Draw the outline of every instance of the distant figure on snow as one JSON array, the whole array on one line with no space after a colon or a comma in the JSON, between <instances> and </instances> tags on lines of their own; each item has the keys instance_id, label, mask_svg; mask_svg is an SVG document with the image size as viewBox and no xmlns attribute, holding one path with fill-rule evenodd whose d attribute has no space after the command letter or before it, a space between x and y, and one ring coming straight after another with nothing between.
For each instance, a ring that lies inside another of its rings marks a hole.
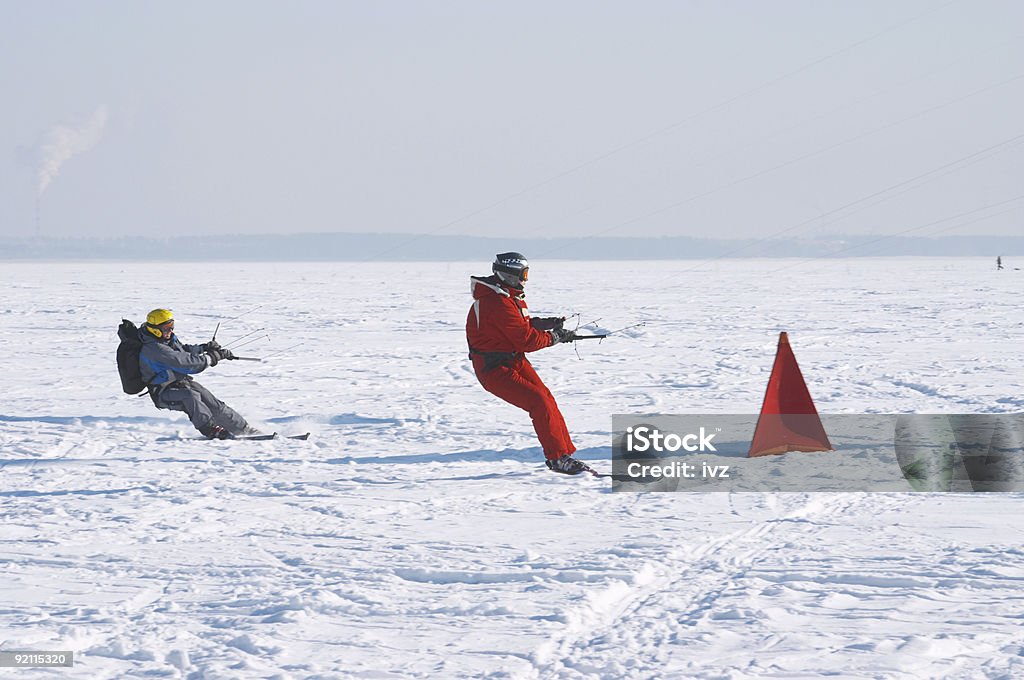
<instances>
[{"instance_id":1,"label":"distant figure on snow","mask_svg":"<svg viewBox=\"0 0 1024 680\"><path fill-rule=\"evenodd\" d=\"M531 318L525 301L524 284L528 279L529 265L526 257L517 252L497 254L492 266L493 275L486 277L471 277L471 291L474 301L467 315L466 331L470 355L476 376L484 389L507 402L528 411L543 449L547 467L556 472L574 475L589 469L586 464L573 458L572 454L576 451L554 397L524 355L563 342L572 342L577 337L573 331L563 329L564 317Z\"/></svg>"},{"instance_id":2,"label":"distant figure on snow","mask_svg":"<svg viewBox=\"0 0 1024 680\"><path fill-rule=\"evenodd\" d=\"M148 392L157 408L185 412L196 429L209 439L229 439L237 436L255 433L243 417L219 400L208 390L190 377L218 364L219 360L231 360L236 357L230 350L222 349L216 341L194 345L183 344L174 333L173 313L167 309L153 309L148 315L146 323L139 328L139 340L143 343L138 356L142 379L147 385Z\"/></svg>"},{"instance_id":3,"label":"distant figure on snow","mask_svg":"<svg viewBox=\"0 0 1024 680\"><path fill-rule=\"evenodd\" d=\"M997 270L1001 270L1004 268L1002 264L1001 258L1001 254L1000 256L997 256Z\"/></svg>"}]
</instances>

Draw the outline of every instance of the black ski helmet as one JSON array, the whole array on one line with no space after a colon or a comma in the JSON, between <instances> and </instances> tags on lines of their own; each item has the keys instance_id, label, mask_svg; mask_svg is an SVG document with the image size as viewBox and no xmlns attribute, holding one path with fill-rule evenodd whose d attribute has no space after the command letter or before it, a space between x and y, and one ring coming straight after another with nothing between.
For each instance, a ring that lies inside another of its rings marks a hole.
<instances>
[{"instance_id":1,"label":"black ski helmet","mask_svg":"<svg viewBox=\"0 0 1024 680\"><path fill-rule=\"evenodd\" d=\"M522 288L524 283L528 280L529 263L525 256L517 252L498 253L492 266L492 272L505 284L518 289Z\"/></svg>"}]
</instances>

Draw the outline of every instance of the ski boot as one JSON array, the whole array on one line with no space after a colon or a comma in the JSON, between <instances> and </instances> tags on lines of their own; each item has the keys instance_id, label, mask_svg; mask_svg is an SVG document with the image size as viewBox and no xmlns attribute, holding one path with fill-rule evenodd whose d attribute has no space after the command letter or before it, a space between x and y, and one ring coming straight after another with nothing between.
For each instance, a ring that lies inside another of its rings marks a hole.
<instances>
[{"instance_id":1,"label":"ski boot","mask_svg":"<svg viewBox=\"0 0 1024 680\"><path fill-rule=\"evenodd\" d=\"M591 471L591 468L585 463L574 458L569 454L553 459L545 459L546 466L552 471L569 475L576 475L586 471Z\"/></svg>"},{"instance_id":2,"label":"ski boot","mask_svg":"<svg viewBox=\"0 0 1024 680\"><path fill-rule=\"evenodd\" d=\"M201 434L202 434L209 439L219 439L217 440L233 439L234 435L223 427L215 425L211 425L207 427L200 429Z\"/></svg>"}]
</instances>

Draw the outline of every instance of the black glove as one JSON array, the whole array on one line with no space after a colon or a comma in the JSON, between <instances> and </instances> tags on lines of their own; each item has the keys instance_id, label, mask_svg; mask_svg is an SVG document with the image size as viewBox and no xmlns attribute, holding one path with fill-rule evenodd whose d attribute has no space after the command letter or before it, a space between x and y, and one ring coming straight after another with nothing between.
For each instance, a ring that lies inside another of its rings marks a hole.
<instances>
[{"instance_id":1,"label":"black glove","mask_svg":"<svg viewBox=\"0 0 1024 680\"><path fill-rule=\"evenodd\" d=\"M224 360L233 360L236 358L232 351L228 349L213 349L205 351L209 359L209 364L211 367L216 366L219 361Z\"/></svg>"},{"instance_id":2,"label":"black glove","mask_svg":"<svg viewBox=\"0 0 1024 680\"><path fill-rule=\"evenodd\" d=\"M575 332L571 330L557 328L549 331L552 338L552 345L562 343L575 341L577 337Z\"/></svg>"},{"instance_id":3,"label":"black glove","mask_svg":"<svg viewBox=\"0 0 1024 680\"><path fill-rule=\"evenodd\" d=\"M542 330L547 330L562 329L566 317L540 317L540 318L531 318L531 324L535 329Z\"/></svg>"},{"instance_id":4,"label":"black glove","mask_svg":"<svg viewBox=\"0 0 1024 680\"><path fill-rule=\"evenodd\" d=\"M203 351L205 352L213 350L221 350L220 344L214 340L211 340L203 345Z\"/></svg>"}]
</instances>

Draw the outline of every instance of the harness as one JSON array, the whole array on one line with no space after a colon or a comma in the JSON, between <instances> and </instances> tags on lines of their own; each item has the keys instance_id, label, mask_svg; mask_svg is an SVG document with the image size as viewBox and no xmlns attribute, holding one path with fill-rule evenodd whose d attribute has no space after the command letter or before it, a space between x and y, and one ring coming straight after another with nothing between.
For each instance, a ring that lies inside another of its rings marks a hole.
<instances>
[{"instance_id":1,"label":"harness","mask_svg":"<svg viewBox=\"0 0 1024 680\"><path fill-rule=\"evenodd\" d=\"M189 384L192 380L191 376L186 376L182 379L164 384L147 384L145 392L138 396L142 396L147 393L155 405L159 408L158 399L164 390L170 388L188 388Z\"/></svg>"},{"instance_id":2,"label":"harness","mask_svg":"<svg viewBox=\"0 0 1024 680\"><path fill-rule=\"evenodd\" d=\"M481 356L484 358L484 372L488 372L502 366L509 368L512 364L523 353L509 352L502 352L494 351L488 352L477 350L470 346L469 349L469 358L472 359L474 355Z\"/></svg>"}]
</instances>

